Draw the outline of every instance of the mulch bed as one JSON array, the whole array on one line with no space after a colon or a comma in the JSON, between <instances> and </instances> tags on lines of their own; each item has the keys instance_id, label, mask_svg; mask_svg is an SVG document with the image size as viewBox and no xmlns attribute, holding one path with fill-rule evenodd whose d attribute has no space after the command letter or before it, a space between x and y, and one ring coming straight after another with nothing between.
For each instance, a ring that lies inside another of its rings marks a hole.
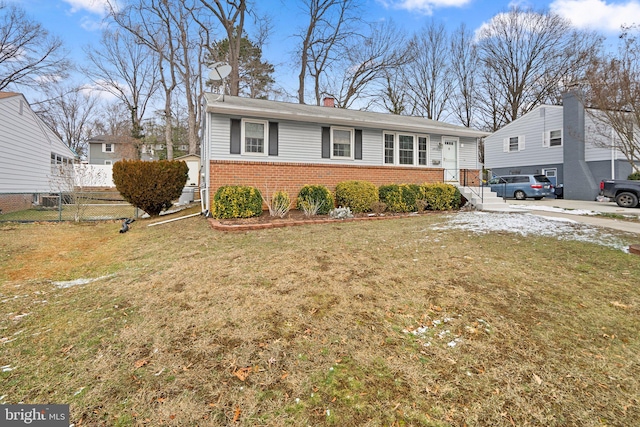
<instances>
[{"instance_id":1,"label":"mulch bed","mask_svg":"<svg viewBox=\"0 0 640 427\"><path fill-rule=\"evenodd\" d=\"M421 213L386 213L379 216L374 214L355 214L354 218L346 219L333 219L326 215L319 215L308 217L301 211L295 210L291 210L286 216L282 218L270 216L269 211L264 211L259 217L230 219L220 219L210 218L209 221L212 228L221 231L241 231L265 229L305 225L368 220L379 220L403 218L421 215L425 215L443 212L428 211Z\"/></svg>"}]
</instances>

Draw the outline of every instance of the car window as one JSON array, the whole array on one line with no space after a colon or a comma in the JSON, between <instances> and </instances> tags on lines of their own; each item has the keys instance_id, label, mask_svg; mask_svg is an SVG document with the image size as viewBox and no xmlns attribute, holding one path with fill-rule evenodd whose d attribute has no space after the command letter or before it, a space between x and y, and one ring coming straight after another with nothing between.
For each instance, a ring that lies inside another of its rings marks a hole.
<instances>
[{"instance_id":1,"label":"car window","mask_svg":"<svg viewBox=\"0 0 640 427\"><path fill-rule=\"evenodd\" d=\"M529 181L529 177L527 176L515 176L513 180L514 183L528 183Z\"/></svg>"},{"instance_id":2,"label":"car window","mask_svg":"<svg viewBox=\"0 0 640 427\"><path fill-rule=\"evenodd\" d=\"M535 175L534 178L537 182L546 183L551 183L547 176L543 175Z\"/></svg>"}]
</instances>

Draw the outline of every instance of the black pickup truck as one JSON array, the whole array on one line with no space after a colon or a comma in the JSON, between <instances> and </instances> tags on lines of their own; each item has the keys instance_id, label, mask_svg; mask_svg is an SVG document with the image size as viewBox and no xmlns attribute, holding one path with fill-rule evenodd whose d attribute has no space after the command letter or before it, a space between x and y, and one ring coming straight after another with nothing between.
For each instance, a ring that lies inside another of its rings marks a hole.
<instances>
[{"instance_id":1,"label":"black pickup truck","mask_svg":"<svg viewBox=\"0 0 640 427\"><path fill-rule=\"evenodd\" d=\"M600 184L601 195L614 200L621 207L630 208L637 207L640 196L640 181L636 180L603 180Z\"/></svg>"}]
</instances>

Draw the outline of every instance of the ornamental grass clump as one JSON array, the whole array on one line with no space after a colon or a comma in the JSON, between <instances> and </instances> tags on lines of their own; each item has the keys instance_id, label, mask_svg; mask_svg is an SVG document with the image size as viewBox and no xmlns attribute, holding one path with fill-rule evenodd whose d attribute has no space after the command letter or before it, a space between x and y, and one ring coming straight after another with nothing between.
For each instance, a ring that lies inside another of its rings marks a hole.
<instances>
[{"instance_id":1,"label":"ornamental grass clump","mask_svg":"<svg viewBox=\"0 0 640 427\"><path fill-rule=\"evenodd\" d=\"M117 189L126 201L153 217L172 206L174 200L179 198L188 178L188 166L184 161L172 160L149 161L133 160L120 160L113 165L113 180Z\"/></svg>"},{"instance_id":2,"label":"ornamental grass clump","mask_svg":"<svg viewBox=\"0 0 640 427\"><path fill-rule=\"evenodd\" d=\"M360 213L367 212L371 210L372 203L379 201L378 188L372 183L365 181L351 180L353 181L344 181L336 185L336 201L339 206L349 207L353 213Z\"/></svg>"},{"instance_id":3,"label":"ornamental grass clump","mask_svg":"<svg viewBox=\"0 0 640 427\"><path fill-rule=\"evenodd\" d=\"M247 218L258 216L262 213L262 205L263 201L261 193L257 188L250 186L222 186L217 191L213 200L211 213L213 217L218 219Z\"/></svg>"},{"instance_id":4,"label":"ornamental grass clump","mask_svg":"<svg viewBox=\"0 0 640 427\"><path fill-rule=\"evenodd\" d=\"M292 203L288 194L286 191L278 191L273 194L269 203L267 203L269 210L270 216L283 218L290 211Z\"/></svg>"},{"instance_id":5,"label":"ornamental grass clump","mask_svg":"<svg viewBox=\"0 0 640 427\"><path fill-rule=\"evenodd\" d=\"M326 186L320 185L304 185L300 190L297 197L297 208L305 213L306 216L321 215L327 215L334 206L334 200L332 194Z\"/></svg>"}]
</instances>

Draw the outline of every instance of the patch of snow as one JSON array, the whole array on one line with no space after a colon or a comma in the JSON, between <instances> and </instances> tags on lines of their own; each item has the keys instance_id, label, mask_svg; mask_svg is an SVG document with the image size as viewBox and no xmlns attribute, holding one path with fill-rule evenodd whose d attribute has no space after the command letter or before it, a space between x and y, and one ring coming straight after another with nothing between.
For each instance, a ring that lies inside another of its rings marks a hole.
<instances>
[{"instance_id":1,"label":"patch of snow","mask_svg":"<svg viewBox=\"0 0 640 427\"><path fill-rule=\"evenodd\" d=\"M100 280L107 278L113 277L115 274L108 275L102 276L95 278L81 279L77 279L69 281L55 281L51 283L59 289L69 288L74 286L83 285Z\"/></svg>"},{"instance_id":2,"label":"patch of snow","mask_svg":"<svg viewBox=\"0 0 640 427\"><path fill-rule=\"evenodd\" d=\"M543 217L531 214L513 213L463 212L448 216L448 222L434 225L432 230L466 230L478 234L485 234L493 232L501 232L517 234L524 237L531 236L539 236L554 237L560 240L570 240L594 243L628 252L628 243L607 231L568 219L560 218Z\"/></svg>"}]
</instances>

